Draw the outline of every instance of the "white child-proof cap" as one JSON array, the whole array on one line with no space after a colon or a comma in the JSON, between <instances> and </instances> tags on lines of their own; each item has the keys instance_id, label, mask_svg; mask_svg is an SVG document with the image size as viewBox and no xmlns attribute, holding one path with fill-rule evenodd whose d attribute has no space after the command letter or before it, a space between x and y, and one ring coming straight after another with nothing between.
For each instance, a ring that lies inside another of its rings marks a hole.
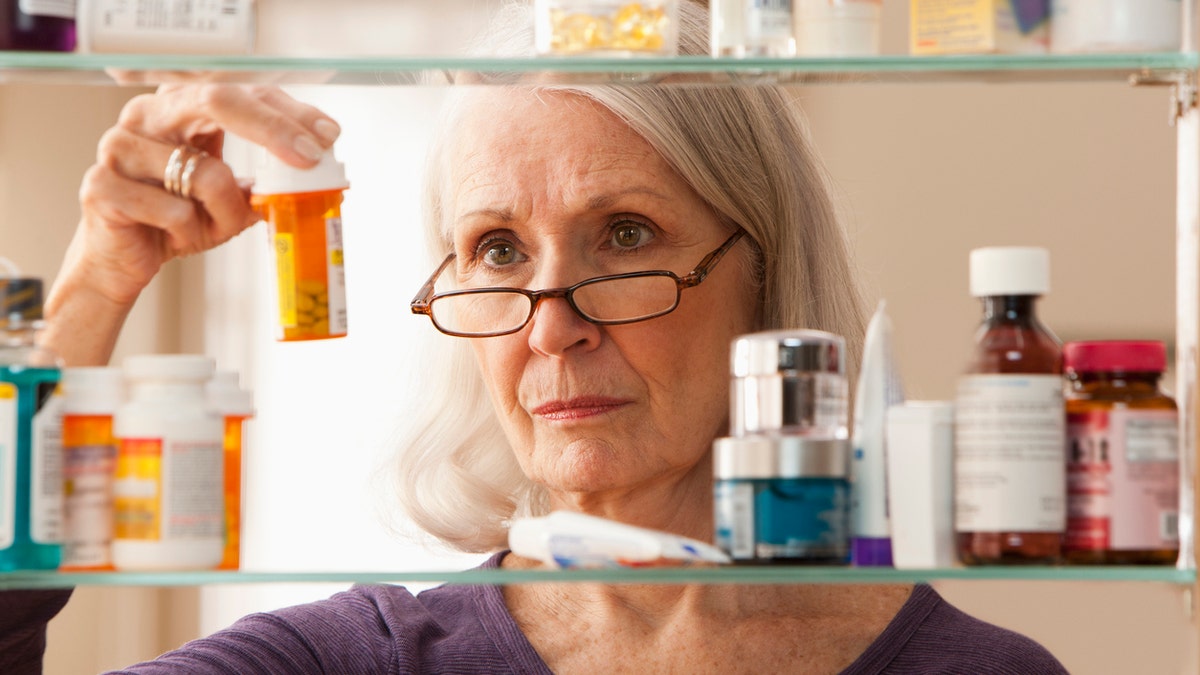
<instances>
[{"instance_id":1,"label":"white child-proof cap","mask_svg":"<svg viewBox=\"0 0 1200 675\"><path fill-rule=\"evenodd\" d=\"M121 366L126 380L191 381L205 382L211 378L215 370L215 363L213 359L202 355L178 354L145 354L127 357Z\"/></svg>"},{"instance_id":2,"label":"white child-proof cap","mask_svg":"<svg viewBox=\"0 0 1200 675\"><path fill-rule=\"evenodd\" d=\"M1049 265L1049 251L1040 247L986 247L972 250L969 257L971 295L977 297L1005 295L1042 295L1050 290Z\"/></svg>"},{"instance_id":3,"label":"white child-proof cap","mask_svg":"<svg viewBox=\"0 0 1200 675\"><path fill-rule=\"evenodd\" d=\"M260 149L256 154L255 167L255 181L251 190L253 194L263 195L274 194L288 194L345 189L349 187L345 172L344 164L336 160L333 149L326 150L317 164L313 168L304 169L291 166L264 149Z\"/></svg>"},{"instance_id":4,"label":"white child-proof cap","mask_svg":"<svg viewBox=\"0 0 1200 675\"><path fill-rule=\"evenodd\" d=\"M219 411L226 414L235 414L254 415L254 410L252 393L240 387L239 374L234 371L217 371L205 386L206 394L210 403Z\"/></svg>"},{"instance_id":5,"label":"white child-proof cap","mask_svg":"<svg viewBox=\"0 0 1200 675\"><path fill-rule=\"evenodd\" d=\"M124 400L124 383L121 369L114 367L68 367L62 369L60 383L63 390L63 408L65 414L96 415L111 415Z\"/></svg>"}]
</instances>

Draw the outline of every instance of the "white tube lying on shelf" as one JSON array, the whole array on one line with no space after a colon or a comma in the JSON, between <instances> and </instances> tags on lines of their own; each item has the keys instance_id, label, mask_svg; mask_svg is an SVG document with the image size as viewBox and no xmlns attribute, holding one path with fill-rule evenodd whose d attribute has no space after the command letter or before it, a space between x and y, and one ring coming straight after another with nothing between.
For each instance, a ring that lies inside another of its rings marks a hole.
<instances>
[{"instance_id":1,"label":"white tube lying on shelf","mask_svg":"<svg viewBox=\"0 0 1200 675\"><path fill-rule=\"evenodd\" d=\"M546 516L518 519L512 523L509 533L509 546L513 553L565 569L627 567L701 563L730 563L729 557L719 549L707 543L665 532L637 527L597 517L569 511L555 511Z\"/></svg>"}]
</instances>

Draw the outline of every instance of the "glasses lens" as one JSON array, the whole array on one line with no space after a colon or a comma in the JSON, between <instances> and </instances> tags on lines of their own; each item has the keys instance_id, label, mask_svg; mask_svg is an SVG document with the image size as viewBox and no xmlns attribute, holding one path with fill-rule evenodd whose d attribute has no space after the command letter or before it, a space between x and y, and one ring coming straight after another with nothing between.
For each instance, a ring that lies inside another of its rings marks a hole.
<instances>
[{"instance_id":1,"label":"glasses lens","mask_svg":"<svg viewBox=\"0 0 1200 675\"><path fill-rule=\"evenodd\" d=\"M431 303L431 310L434 321L444 331L466 334L484 334L504 332L520 328L530 314L530 299L523 294L504 291L485 291L438 297Z\"/></svg>"},{"instance_id":2,"label":"glasses lens","mask_svg":"<svg viewBox=\"0 0 1200 675\"><path fill-rule=\"evenodd\" d=\"M613 279L604 279L582 285L575 290L573 298L579 310L593 320L604 321L635 321L660 315L673 310L679 300L679 290L674 278L665 274L650 274L641 276Z\"/></svg>"}]
</instances>

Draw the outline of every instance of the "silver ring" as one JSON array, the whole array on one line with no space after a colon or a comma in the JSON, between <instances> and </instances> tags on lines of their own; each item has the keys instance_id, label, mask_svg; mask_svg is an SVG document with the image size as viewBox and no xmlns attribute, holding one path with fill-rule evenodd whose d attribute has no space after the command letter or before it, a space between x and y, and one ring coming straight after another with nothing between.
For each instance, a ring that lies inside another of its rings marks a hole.
<instances>
[{"instance_id":1,"label":"silver ring","mask_svg":"<svg viewBox=\"0 0 1200 675\"><path fill-rule=\"evenodd\" d=\"M188 156L181 173L179 181L179 196L188 199L192 199L192 177L200 161L209 155L203 151L199 151Z\"/></svg>"},{"instance_id":2,"label":"silver ring","mask_svg":"<svg viewBox=\"0 0 1200 675\"><path fill-rule=\"evenodd\" d=\"M182 144L175 147L168 159L163 176L163 185L167 192L177 197L190 198L192 174L201 158L207 157L207 153L187 145Z\"/></svg>"}]
</instances>

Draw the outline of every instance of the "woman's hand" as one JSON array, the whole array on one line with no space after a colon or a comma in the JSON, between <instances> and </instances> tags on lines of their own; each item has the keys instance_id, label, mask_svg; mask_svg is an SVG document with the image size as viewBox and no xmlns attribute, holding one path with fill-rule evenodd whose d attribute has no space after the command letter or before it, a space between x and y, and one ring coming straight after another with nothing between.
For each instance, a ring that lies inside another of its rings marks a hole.
<instances>
[{"instance_id":1,"label":"woman's hand","mask_svg":"<svg viewBox=\"0 0 1200 675\"><path fill-rule=\"evenodd\" d=\"M295 100L277 88L257 86L177 84L162 86L156 93L135 97L124 107L117 124L101 137L96 163L85 173L80 192L81 220L46 304L48 324L42 341L58 351L68 365L106 364L124 319L137 297L167 260L204 251L224 243L258 220L249 204L249 187L239 182L220 157L226 131L262 146L297 168L311 166L340 133L339 125L315 108ZM197 161L190 175L190 200L164 189L164 172L174 150L183 145L208 153Z\"/></svg>"}]
</instances>

